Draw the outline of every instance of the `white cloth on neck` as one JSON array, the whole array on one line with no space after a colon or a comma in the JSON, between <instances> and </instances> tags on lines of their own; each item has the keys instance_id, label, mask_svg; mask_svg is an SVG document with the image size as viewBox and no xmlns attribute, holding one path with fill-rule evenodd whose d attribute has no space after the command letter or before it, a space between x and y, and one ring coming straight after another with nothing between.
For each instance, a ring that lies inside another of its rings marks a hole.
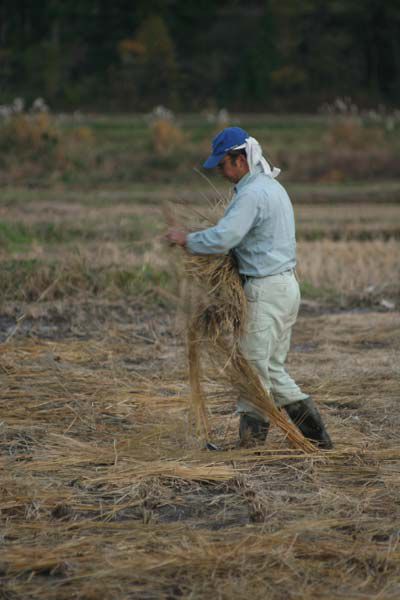
<instances>
[{"instance_id":1,"label":"white cloth on neck","mask_svg":"<svg viewBox=\"0 0 400 600\"><path fill-rule=\"evenodd\" d=\"M253 174L257 165L261 165L263 172L268 176L275 178L280 174L281 170L276 167L271 168L270 164L263 155L261 146L257 140L252 137L246 138L246 139L244 144L230 148L233 150L241 149L245 149L248 164L250 173Z\"/></svg>"}]
</instances>

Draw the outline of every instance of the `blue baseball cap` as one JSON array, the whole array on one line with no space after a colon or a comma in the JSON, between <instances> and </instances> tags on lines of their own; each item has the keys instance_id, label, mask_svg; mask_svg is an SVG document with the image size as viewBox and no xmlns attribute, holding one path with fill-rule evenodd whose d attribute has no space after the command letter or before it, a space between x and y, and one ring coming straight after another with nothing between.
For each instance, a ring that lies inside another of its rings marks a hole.
<instances>
[{"instance_id":1,"label":"blue baseball cap","mask_svg":"<svg viewBox=\"0 0 400 600\"><path fill-rule=\"evenodd\" d=\"M247 132L239 127L228 127L216 135L212 142L212 153L203 165L204 168L211 169L217 166L218 164L231 149L237 146L244 144L246 139L250 137Z\"/></svg>"}]
</instances>

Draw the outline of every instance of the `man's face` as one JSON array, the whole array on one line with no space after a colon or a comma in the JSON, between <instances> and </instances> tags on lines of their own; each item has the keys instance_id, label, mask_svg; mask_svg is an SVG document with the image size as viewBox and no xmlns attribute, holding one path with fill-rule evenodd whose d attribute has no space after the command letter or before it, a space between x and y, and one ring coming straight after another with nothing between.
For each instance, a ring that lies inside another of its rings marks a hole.
<instances>
[{"instance_id":1,"label":"man's face","mask_svg":"<svg viewBox=\"0 0 400 600\"><path fill-rule=\"evenodd\" d=\"M233 162L233 157L226 155L220 162L217 166L217 168L223 177L233 183L238 183L243 176L248 172L248 165L246 159L240 155L235 157L237 161Z\"/></svg>"}]
</instances>

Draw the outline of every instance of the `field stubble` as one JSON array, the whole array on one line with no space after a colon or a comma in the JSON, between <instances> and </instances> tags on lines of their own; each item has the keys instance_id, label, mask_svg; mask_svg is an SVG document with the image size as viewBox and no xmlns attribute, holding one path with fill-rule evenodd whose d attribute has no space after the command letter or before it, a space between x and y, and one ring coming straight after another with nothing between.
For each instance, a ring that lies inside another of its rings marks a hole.
<instances>
[{"instance_id":1,"label":"field stubble","mask_svg":"<svg viewBox=\"0 0 400 600\"><path fill-rule=\"evenodd\" d=\"M168 296L161 291L177 294L176 280L179 267L178 255L169 255L163 242L164 218L160 205L122 201L114 202L112 193L109 204L101 197L98 204L79 202L34 201L26 207L19 204L1 206L0 257L3 267L0 277L0 298L4 301L32 302L45 293L47 300L98 298L113 300L141 295L165 300ZM396 203L356 203L350 204L295 204L298 244L298 268L304 299L342 307L367 306L397 306L400 298L400 263L399 258L400 212ZM195 219L206 210L203 206L182 200L181 209L187 213L190 206ZM177 187L176 196L186 198L187 192Z\"/></svg>"},{"instance_id":2,"label":"field stubble","mask_svg":"<svg viewBox=\"0 0 400 600\"><path fill-rule=\"evenodd\" d=\"M103 197L87 202L31 202L28 209L19 205L2 207L1 256L2 265L1 434L3 481L0 501L3 547L1 562L2 595L11 599L191 598L320 599L398 599L400 586L399 431L399 274L398 247L399 217L395 204L296 206L299 238L299 270L306 302L294 333L288 369L316 400L335 443L335 450L308 456L294 450L275 427L264 447L244 450L236 447L238 419L234 414L235 395L224 375L209 363L203 383L207 392L213 440L223 449L218 453L204 451L190 428L185 348L177 331L180 325L171 306L178 291L174 283L180 272L176 253L167 253L162 243L161 208L122 199L110 209ZM24 317L15 330L15 317Z\"/></svg>"},{"instance_id":3,"label":"field stubble","mask_svg":"<svg viewBox=\"0 0 400 600\"><path fill-rule=\"evenodd\" d=\"M130 322L109 321L83 341L75 338L54 340L16 337L1 347L2 385L2 439L4 478L0 504L3 527L2 581L5 598L202 598L212 594L220 598L242 598L251 592L254 598L397 598L399 586L399 520L398 371L400 344L397 313L368 313L349 313L299 318L288 369L316 399L335 443L335 451L307 456L292 449L278 430L273 429L267 445L250 451L236 448L238 420L234 413L235 396L224 376L209 365L204 383L208 395L213 438L224 450L216 454L204 451L190 432L187 404L188 390L183 346L176 337L173 320L147 311Z\"/></svg>"}]
</instances>

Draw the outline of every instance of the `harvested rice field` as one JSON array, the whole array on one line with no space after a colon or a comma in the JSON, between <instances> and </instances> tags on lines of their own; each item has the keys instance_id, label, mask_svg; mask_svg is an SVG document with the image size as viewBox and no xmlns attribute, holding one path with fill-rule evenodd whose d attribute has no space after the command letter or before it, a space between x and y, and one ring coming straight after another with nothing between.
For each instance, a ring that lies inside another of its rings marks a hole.
<instances>
[{"instance_id":1,"label":"harvested rice field","mask_svg":"<svg viewBox=\"0 0 400 600\"><path fill-rule=\"evenodd\" d=\"M300 600L366 599L397 600L400 596L400 456L399 429L400 368L399 253L400 215L396 203L352 203L296 205L303 304L293 337L287 369L318 404L335 445L334 450L307 454L293 448L278 428L272 428L264 447L238 449L238 418L235 414L236 395L226 376L211 360L204 365L202 382L206 392L211 438L221 451L207 451L192 430L188 405L189 391L184 322L177 308L178 254L162 246L162 211L156 200L147 201L110 191L108 195L8 190L1 204L0 259L1 263L0 428L2 479L0 506L2 544L0 597L8 600L135 599L151 600L185 598Z\"/></svg>"}]
</instances>

